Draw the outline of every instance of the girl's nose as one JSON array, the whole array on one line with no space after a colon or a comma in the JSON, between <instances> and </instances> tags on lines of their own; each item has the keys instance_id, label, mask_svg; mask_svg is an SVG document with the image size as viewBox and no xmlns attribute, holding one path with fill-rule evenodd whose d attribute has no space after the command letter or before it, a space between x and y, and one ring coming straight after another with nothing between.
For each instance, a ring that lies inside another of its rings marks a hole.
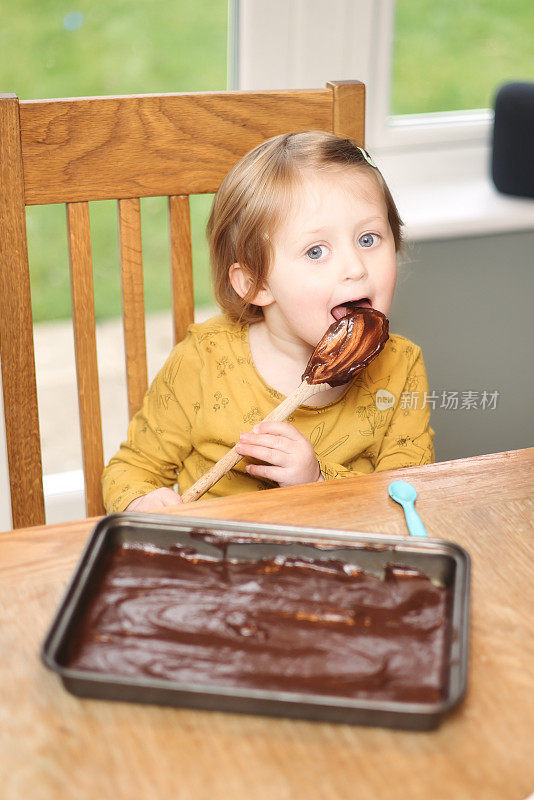
<instances>
[{"instance_id":1,"label":"girl's nose","mask_svg":"<svg viewBox=\"0 0 534 800\"><path fill-rule=\"evenodd\" d=\"M363 259L359 253L353 251L347 255L343 262L343 275L344 279L356 280L360 280L366 277L368 273Z\"/></svg>"}]
</instances>

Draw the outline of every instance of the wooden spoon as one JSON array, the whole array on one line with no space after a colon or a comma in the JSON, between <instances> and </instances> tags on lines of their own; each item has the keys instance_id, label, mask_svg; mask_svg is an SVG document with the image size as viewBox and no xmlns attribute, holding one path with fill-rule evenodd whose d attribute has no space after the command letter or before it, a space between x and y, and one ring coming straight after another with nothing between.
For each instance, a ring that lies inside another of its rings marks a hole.
<instances>
[{"instance_id":1,"label":"wooden spoon","mask_svg":"<svg viewBox=\"0 0 534 800\"><path fill-rule=\"evenodd\" d=\"M302 376L302 381L298 388L269 413L262 421L283 421L311 396L348 382L377 356L383 348L388 338L389 325L386 316L370 307L357 307L346 316L331 325L313 352ZM244 457L238 454L235 445L195 483L181 496L182 502L187 503L198 499Z\"/></svg>"}]
</instances>

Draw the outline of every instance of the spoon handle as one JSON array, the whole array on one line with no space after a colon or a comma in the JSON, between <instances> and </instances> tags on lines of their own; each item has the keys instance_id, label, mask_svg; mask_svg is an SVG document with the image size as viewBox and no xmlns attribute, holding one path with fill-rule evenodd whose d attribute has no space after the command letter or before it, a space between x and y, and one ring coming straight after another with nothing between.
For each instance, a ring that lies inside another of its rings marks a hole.
<instances>
[{"instance_id":1,"label":"spoon handle","mask_svg":"<svg viewBox=\"0 0 534 800\"><path fill-rule=\"evenodd\" d=\"M207 491L243 458L236 450L235 445L187 490L181 497L183 503L195 501ZM261 421L283 421L307 399L313 395L331 388L329 383L309 384L305 379L296 390L288 396Z\"/></svg>"},{"instance_id":2,"label":"spoon handle","mask_svg":"<svg viewBox=\"0 0 534 800\"><path fill-rule=\"evenodd\" d=\"M422 521L413 504L405 503L403 506L405 514L406 520L410 535L416 537L427 537L428 535Z\"/></svg>"}]
</instances>

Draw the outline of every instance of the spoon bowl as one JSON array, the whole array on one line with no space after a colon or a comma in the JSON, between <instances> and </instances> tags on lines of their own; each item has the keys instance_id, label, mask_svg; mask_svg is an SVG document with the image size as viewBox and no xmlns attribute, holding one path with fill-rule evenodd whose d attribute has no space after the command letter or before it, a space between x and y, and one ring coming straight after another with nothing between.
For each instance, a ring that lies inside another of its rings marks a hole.
<instances>
[{"instance_id":1,"label":"spoon bowl","mask_svg":"<svg viewBox=\"0 0 534 800\"><path fill-rule=\"evenodd\" d=\"M411 484L405 481L395 481L390 484L388 488L389 495L397 502L402 503L406 502L409 503L414 503L417 498L417 491Z\"/></svg>"},{"instance_id":2,"label":"spoon bowl","mask_svg":"<svg viewBox=\"0 0 534 800\"><path fill-rule=\"evenodd\" d=\"M402 506L405 514L406 521L410 535L417 537L427 537L428 535L423 523L414 506L415 501L417 498L417 491L411 484L405 481L394 481L388 487L388 492L391 498Z\"/></svg>"}]
</instances>

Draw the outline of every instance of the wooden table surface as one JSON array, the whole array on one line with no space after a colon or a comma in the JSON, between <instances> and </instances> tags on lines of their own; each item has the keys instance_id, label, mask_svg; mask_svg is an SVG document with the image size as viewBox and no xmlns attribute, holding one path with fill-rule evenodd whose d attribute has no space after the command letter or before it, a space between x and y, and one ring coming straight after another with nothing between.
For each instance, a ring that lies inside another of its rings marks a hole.
<instances>
[{"instance_id":1,"label":"wooden table surface","mask_svg":"<svg viewBox=\"0 0 534 800\"><path fill-rule=\"evenodd\" d=\"M418 490L417 507L431 537L451 540L465 546L472 558L470 671L467 698L435 731L424 733L80 699L68 694L57 677L40 663L38 650L94 523L94 519L0 534L0 753L1 797L7 800L42 800L50 798L204 800L232 799L359 800L523 800L534 791L534 648L532 619L534 610L533 527L534 448L530 448L343 480L206 501L175 509L179 515L259 521L407 535L402 510L386 494L390 480L406 477Z\"/></svg>"}]
</instances>

